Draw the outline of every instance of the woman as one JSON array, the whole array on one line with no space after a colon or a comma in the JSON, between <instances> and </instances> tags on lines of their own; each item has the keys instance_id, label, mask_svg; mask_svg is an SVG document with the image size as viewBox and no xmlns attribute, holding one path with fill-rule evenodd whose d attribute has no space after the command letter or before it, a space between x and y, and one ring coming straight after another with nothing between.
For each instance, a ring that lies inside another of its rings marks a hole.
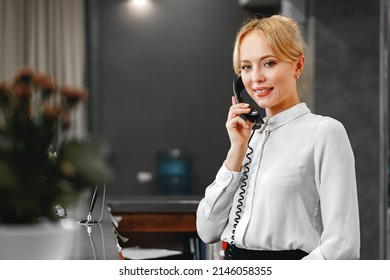
<instances>
[{"instance_id":1,"label":"woman","mask_svg":"<svg viewBox=\"0 0 390 280\"><path fill-rule=\"evenodd\" d=\"M231 146L214 182L206 189L205 196L200 203L197 212L197 222L198 234L205 243L212 243L220 240L228 242L228 247L225 251L225 259L359 259L360 235L356 183L353 152L346 132L342 124L334 119L313 114L299 98L296 84L304 68L304 44L296 22L279 14L271 17L251 20L241 27L237 35L234 49L233 62L236 74L241 76L244 85L251 98L261 107L266 109L265 122L260 129L252 131L253 124L239 116L251 112L248 104L240 103L233 97L226 124Z\"/></svg>"}]
</instances>

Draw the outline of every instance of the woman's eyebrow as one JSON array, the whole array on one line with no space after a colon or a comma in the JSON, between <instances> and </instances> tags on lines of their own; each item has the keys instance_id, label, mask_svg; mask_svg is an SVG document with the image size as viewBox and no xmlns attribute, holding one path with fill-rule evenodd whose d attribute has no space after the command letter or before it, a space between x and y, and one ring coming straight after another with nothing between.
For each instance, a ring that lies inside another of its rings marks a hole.
<instances>
[{"instance_id":1,"label":"woman's eyebrow","mask_svg":"<svg viewBox=\"0 0 390 280\"><path fill-rule=\"evenodd\" d=\"M268 55L265 55L261 57L260 57L259 61L262 61L271 57L274 58L275 58L275 55L271 54L266 54ZM244 63L242 62L246 63L251 61L247 59L246 59L244 59L239 62Z\"/></svg>"}]
</instances>

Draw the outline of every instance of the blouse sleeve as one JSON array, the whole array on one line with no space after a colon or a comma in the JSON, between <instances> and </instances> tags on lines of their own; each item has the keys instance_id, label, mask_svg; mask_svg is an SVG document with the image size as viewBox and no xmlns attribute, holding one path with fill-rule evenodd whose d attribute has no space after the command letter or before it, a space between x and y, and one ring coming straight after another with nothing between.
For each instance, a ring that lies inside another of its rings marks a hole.
<instances>
[{"instance_id":1,"label":"blouse sleeve","mask_svg":"<svg viewBox=\"0 0 390 280\"><path fill-rule=\"evenodd\" d=\"M316 185L320 198L320 209L323 227L323 231L320 237L320 245L309 254L305 259L359 259L360 253L360 237L358 205L354 157L352 149L345 129L341 123L333 119L329 118L320 124L317 135L315 151L315 177Z\"/></svg>"},{"instance_id":2,"label":"blouse sleeve","mask_svg":"<svg viewBox=\"0 0 390 280\"><path fill-rule=\"evenodd\" d=\"M200 202L197 211L197 229L199 237L206 243L211 243L219 241L221 235L226 226L233 199L234 194L236 190L242 174L241 172L231 172L224 164L218 172L213 183L206 188L205 197Z\"/></svg>"}]
</instances>

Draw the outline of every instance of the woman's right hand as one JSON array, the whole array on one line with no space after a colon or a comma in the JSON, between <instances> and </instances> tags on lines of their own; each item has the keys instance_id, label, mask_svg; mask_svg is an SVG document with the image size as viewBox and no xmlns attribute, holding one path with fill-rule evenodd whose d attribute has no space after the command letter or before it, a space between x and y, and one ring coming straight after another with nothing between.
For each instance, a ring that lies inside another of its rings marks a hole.
<instances>
[{"instance_id":1,"label":"woman's right hand","mask_svg":"<svg viewBox=\"0 0 390 280\"><path fill-rule=\"evenodd\" d=\"M248 142L251 134L253 124L250 122L245 120L240 117L241 114L246 114L250 113L250 109L249 104L243 103L238 103L233 95L232 100L232 105L230 108L227 121L226 126L231 144L225 163L229 170L239 172L241 168L247 149Z\"/></svg>"}]
</instances>

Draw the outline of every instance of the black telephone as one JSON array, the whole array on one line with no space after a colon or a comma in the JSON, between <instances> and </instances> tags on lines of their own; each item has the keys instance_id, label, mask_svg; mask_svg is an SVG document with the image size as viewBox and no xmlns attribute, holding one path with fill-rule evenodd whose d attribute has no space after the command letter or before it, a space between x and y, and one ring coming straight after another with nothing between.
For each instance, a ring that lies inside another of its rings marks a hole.
<instances>
[{"instance_id":1,"label":"black telephone","mask_svg":"<svg viewBox=\"0 0 390 280\"><path fill-rule=\"evenodd\" d=\"M233 80L233 92L236 99L238 103L243 103L244 101L244 93L248 95L248 94L242 81L242 80L241 76L237 75L236 75ZM239 115L245 120L247 120L253 123L254 123L253 130L258 129L259 129L264 122L260 115L258 110L255 108L251 108L251 112L249 114L245 114Z\"/></svg>"}]
</instances>

